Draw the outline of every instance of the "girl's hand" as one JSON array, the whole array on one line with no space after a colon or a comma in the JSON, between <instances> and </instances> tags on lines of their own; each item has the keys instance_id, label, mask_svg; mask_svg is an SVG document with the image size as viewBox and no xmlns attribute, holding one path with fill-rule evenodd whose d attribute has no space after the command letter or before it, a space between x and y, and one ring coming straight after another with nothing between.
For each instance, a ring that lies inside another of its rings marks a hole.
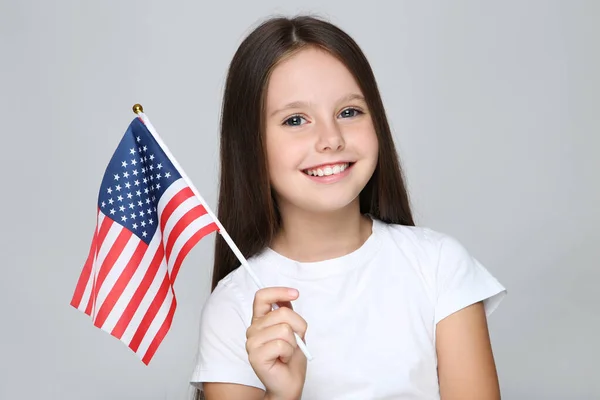
<instances>
[{"instance_id":1,"label":"girl's hand","mask_svg":"<svg viewBox=\"0 0 600 400\"><path fill-rule=\"evenodd\" d=\"M290 301L298 298L298 293L295 289L280 287L263 288L257 291L254 300L252 322L246 333L247 338L246 347L250 363L256 374L266 388L266 399L275 400L285 400L300 399L305 381L307 364L306 358L298 346L294 335L294 331L304 340L307 325L306 321L293 311ZM279 305L280 309L272 310L272 306L275 302Z\"/></svg>"}]
</instances>

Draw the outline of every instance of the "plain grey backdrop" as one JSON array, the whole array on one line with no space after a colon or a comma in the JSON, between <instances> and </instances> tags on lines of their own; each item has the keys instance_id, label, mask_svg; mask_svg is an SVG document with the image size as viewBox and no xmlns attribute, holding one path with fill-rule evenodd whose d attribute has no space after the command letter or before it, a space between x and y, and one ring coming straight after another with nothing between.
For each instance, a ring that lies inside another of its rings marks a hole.
<instances>
[{"instance_id":1,"label":"plain grey backdrop","mask_svg":"<svg viewBox=\"0 0 600 400\"><path fill-rule=\"evenodd\" d=\"M99 185L108 161L133 116L131 106L138 101L182 166L210 205L215 208L218 165L218 123L223 84L228 63L243 37L267 15L309 12L328 18L353 36L371 61L384 99L408 181L417 223L455 236L507 287L509 294L490 320L490 330L504 399L600 399L600 352L599 273L600 261L600 1L316 1L105 1L101 2L0 0L0 121L2 140L0 193L2 276L0 280L0 399L186 399L191 392L188 383L194 364L200 311L208 293L214 234L200 242L187 257L175 286L179 304L171 329L151 364L145 367L126 346L92 325L88 317L68 305L91 241Z\"/></svg>"}]
</instances>

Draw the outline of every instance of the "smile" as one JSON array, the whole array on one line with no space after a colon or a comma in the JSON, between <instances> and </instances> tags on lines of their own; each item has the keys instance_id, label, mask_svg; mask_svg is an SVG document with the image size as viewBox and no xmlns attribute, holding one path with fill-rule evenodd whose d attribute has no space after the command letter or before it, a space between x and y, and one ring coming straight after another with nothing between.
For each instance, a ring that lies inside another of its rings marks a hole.
<instances>
[{"instance_id":1,"label":"smile","mask_svg":"<svg viewBox=\"0 0 600 400\"><path fill-rule=\"evenodd\" d=\"M316 167L303 170L304 173L310 176L320 177L325 176L335 175L339 174L343 172L354 163L345 162L347 163L340 163L323 165Z\"/></svg>"}]
</instances>

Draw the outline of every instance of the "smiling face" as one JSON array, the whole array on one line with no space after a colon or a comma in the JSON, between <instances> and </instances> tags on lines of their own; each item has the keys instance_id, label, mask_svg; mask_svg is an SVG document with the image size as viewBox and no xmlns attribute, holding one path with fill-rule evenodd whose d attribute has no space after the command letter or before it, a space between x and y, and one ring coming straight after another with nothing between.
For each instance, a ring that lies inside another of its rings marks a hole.
<instances>
[{"instance_id":1,"label":"smiling face","mask_svg":"<svg viewBox=\"0 0 600 400\"><path fill-rule=\"evenodd\" d=\"M342 62L325 51L314 47L307 47L281 62L273 71L266 90L265 120L267 157L270 181L276 193L280 211L284 213L296 209L318 213L337 211L359 201L358 196L371 177L377 164L378 150L378 139L363 95L353 76Z\"/></svg>"}]
</instances>

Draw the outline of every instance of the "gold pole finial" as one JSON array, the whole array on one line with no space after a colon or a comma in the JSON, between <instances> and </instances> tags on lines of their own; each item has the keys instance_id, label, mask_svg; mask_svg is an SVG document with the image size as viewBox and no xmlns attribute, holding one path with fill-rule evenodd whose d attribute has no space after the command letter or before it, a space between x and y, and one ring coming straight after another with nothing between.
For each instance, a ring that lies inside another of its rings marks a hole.
<instances>
[{"instance_id":1,"label":"gold pole finial","mask_svg":"<svg viewBox=\"0 0 600 400\"><path fill-rule=\"evenodd\" d=\"M134 113L139 114L144 112L141 104L135 104L132 109Z\"/></svg>"}]
</instances>

